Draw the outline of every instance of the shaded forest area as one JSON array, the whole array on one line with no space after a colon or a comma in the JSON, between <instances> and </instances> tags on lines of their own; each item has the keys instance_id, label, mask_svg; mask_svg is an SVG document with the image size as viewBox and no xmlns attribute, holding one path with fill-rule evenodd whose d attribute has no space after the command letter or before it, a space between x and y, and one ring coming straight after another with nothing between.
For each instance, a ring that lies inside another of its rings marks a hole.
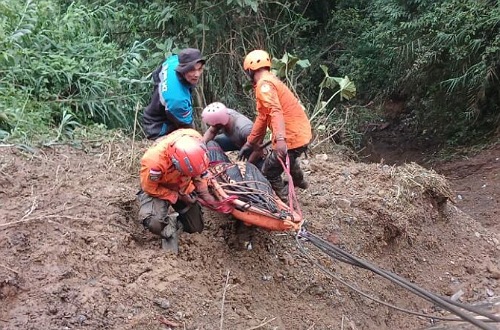
<instances>
[{"instance_id":1,"label":"shaded forest area","mask_svg":"<svg viewBox=\"0 0 500 330\"><path fill-rule=\"evenodd\" d=\"M208 60L203 82L199 87L196 101L198 113L208 103L217 100L253 116L252 91L242 72L242 59L248 51L257 48L267 49L274 57L274 64L281 69L282 77L297 93L308 110L317 136L353 147L359 147L364 133L379 128L381 122L388 121L411 137L422 137L448 145L475 144L498 138L500 118L500 3L489 0L464 0L433 1L427 0L285 1L237 0L209 1L74 1L60 0L18 1L9 0L1 2L0 38L0 139L6 142L57 141L91 137L114 127L140 134L140 127L135 124L150 96L152 71L166 56L186 46L199 47ZM347 101L336 96L328 102L338 86L321 84L331 76L348 77L356 84L357 96Z\"/></svg>"}]
</instances>

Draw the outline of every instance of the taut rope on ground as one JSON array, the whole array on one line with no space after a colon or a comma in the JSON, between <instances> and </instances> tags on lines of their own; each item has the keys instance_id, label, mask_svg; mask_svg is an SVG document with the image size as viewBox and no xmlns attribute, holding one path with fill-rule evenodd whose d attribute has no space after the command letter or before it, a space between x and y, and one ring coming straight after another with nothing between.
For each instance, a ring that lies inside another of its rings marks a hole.
<instances>
[{"instance_id":1,"label":"taut rope on ground","mask_svg":"<svg viewBox=\"0 0 500 330\"><path fill-rule=\"evenodd\" d=\"M367 298L397 310L411 314L427 318L449 321L466 321L484 330L495 330L496 328L489 325L485 322L500 322L500 317L480 310L471 306L454 301L449 298L436 295L423 289L403 278L395 274L380 268L368 262L358 258L303 228L296 234L296 240L299 250L316 266L328 275L351 289ZM426 300L458 316L460 318L445 318L436 316L432 316L404 309L384 302L365 293L348 283L318 262L307 250L303 244L304 240L311 243L333 259L361 268L368 270L404 288ZM478 319L478 315L487 318L482 320Z\"/></svg>"}]
</instances>

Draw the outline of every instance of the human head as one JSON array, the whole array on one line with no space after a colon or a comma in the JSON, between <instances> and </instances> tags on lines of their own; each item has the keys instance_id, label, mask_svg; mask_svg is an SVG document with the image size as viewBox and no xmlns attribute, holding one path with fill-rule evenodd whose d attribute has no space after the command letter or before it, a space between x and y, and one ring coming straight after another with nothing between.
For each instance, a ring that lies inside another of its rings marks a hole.
<instances>
[{"instance_id":1,"label":"human head","mask_svg":"<svg viewBox=\"0 0 500 330\"><path fill-rule=\"evenodd\" d=\"M269 70L271 66L271 59L269 55L266 51L262 50L254 50L249 53L245 57L243 65L245 72L252 80L255 72L260 69L265 68Z\"/></svg>"},{"instance_id":2,"label":"human head","mask_svg":"<svg viewBox=\"0 0 500 330\"><path fill-rule=\"evenodd\" d=\"M208 125L213 126L221 125L225 126L229 121L229 113L227 107L223 103L219 102L214 102L205 107L202 113L202 121Z\"/></svg>"},{"instance_id":3,"label":"human head","mask_svg":"<svg viewBox=\"0 0 500 330\"><path fill-rule=\"evenodd\" d=\"M168 147L167 151L176 169L184 175L191 177L195 177L200 175L208 169L209 163L208 151L205 144L200 140L194 137L187 135L182 135L172 143Z\"/></svg>"},{"instance_id":4,"label":"human head","mask_svg":"<svg viewBox=\"0 0 500 330\"><path fill-rule=\"evenodd\" d=\"M184 77L187 82L192 85L196 85L199 81L203 72L205 62L199 49L193 48L187 48L180 51L178 55L179 63L175 70Z\"/></svg>"}]
</instances>

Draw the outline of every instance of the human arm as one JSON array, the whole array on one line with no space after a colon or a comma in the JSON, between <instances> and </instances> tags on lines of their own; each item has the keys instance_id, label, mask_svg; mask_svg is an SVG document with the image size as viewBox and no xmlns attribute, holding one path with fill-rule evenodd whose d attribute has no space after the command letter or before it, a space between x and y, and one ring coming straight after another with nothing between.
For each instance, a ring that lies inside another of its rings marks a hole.
<instances>
[{"instance_id":1,"label":"human arm","mask_svg":"<svg viewBox=\"0 0 500 330\"><path fill-rule=\"evenodd\" d=\"M264 108L262 111L258 111L255 121L253 125L246 125L244 128L244 132L239 133L246 135L246 142L240 149L238 157L238 160L244 160L248 159L253 152L258 149L259 144L262 143L266 133L267 123L266 119L267 115Z\"/></svg>"},{"instance_id":2,"label":"human arm","mask_svg":"<svg viewBox=\"0 0 500 330\"><path fill-rule=\"evenodd\" d=\"M234 207L233 208L232 204L228 201L237 197L233 195L231 198L221 201L216 198L210 193L208 185L210 173L206 172L200 176L192 179L195 187L195 190L198 196L200 204L213 210L219 212L227 214L231 213Z\"/></svg>"},{"instance_id":3,"label":"human arm","mask_svg":"<svg viewBox=\"0 0 500 330\"><path fill-rule=\"evenodd\" d=\"M259 142L263 140L266 133L267 125L267 113L259 111L258 110L257 115L255 121L251 130L248 136L247 137L246 144L254 145L254 146L258 144Z\"/></svg>"},{"instance_id":4,"label":"human arm","mask_svg":"<svg viewBox=\"0 0 500 330\"><path fill-rule=\"evenodd\" d=\"M210 126L205 132L203 136L202 141L205 143L214 139L218 132L218 129L214 126Z\"/></svg>"},{"instance_id":5,"label":"human arm","mask_svg":"<svg viewBox=\"0 0 500 330\"><path fill-rule=\"evenodd\" d=\"M285 121L281 104L278 95L276 87L271 82L264 81L261 85L257 87L257 93L262 108L266 110L270 118L270 122L273 138L273 148L277 153L280 158L284 159L287 153Z\"/></svg>"},{"instance_id":6,"label":"human arm","mask_svg":"<svg viewBox=\"0 0 500 330\"><path fill-rule=\"evenodd\" d=\"M196 177L193 178L193 183L195 187L195 190L199 198L200 198L208 204L214 204L216 201L215 197L212 196L209 191L208 186L208 178L207 180L208 173L205 173L200 176Z\"/></svg>"},{"instance_id":7,"label":"human arm","mask_svg":"<svg viewBox=\"0 0 500 330\"><path fill-rule=\"evenodd\" d=\"M192 113L192 108L190 100L184 99L186 100L171 98L173 99L166 99L165 113L168 119L178 128L194 128L194 125Z\"/></svg>"},{"instance_id":8,"label":"human arm","mask_svg":"<svg viewBox=\"0 0 500 330\"><path fill-rule=\"evenodd\" d=\"M177 202L178 196L177 192L168 188L160 183L162 179L165 174L163 169L160 167L151 167L142 163L140 173L140 181L142 190L150 196L159 198L167 201L173 204Z\"/></svg>"}]
</instances>

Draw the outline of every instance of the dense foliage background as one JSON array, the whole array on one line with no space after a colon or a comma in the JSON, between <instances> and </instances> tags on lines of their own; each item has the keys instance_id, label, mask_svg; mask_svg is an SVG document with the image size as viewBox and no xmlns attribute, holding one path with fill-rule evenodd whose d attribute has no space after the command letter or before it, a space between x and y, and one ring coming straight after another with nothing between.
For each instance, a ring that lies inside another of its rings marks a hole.
<instances>
[{"instance_id":1,"label":"dense foliage background","mask_svg":"<svg viewBox=\"0 0 500 330\"><path fill-rule=\"evenodd\" d=\"M426 135L452 143L473 143L499 134L500 114L500 3L493 0L354 0L276 1L253 0L102 1L34 0L21 1L3 0L0 5L0 139L7 141L53 141L72 138L74 133L96 128L122 128L131 133L142 109L149 101L151 87L150 74L169 54L187 46L200 47L207 58L207 69L196 97L198 113L207 103L217 100L253 116L253 102L250 87L243 74L241 64L245 53L256 48L265 48L274 56L283 78L293 87L308 110L318 135L340 137L343 143L357 145L366 124L383 115L386 100L402 104L401 111L391 117L394 121L404 120L416 135ZM357 97L347 102L337 95L340 80L329 78L347 76L356 84Z\"/></svg>"}]
</instances>

